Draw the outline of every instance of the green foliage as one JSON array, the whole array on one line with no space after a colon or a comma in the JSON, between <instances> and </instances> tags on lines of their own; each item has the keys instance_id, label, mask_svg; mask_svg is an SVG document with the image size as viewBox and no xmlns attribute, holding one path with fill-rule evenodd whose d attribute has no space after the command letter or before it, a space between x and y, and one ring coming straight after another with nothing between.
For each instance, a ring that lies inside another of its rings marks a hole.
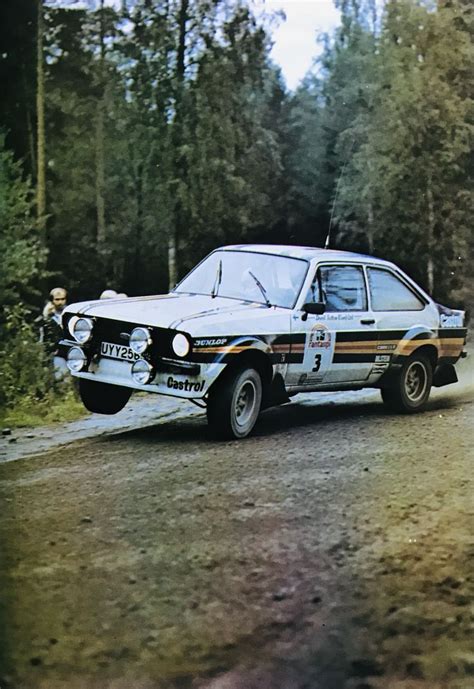
<instances>
[{"instance_id":1,"label":"green foliage","mask_svg":"<svg viewBox=\"0 0 474 689\"><path fill-rule=\"evenodd\" d=\"M372 104L347 130L344 136L359 141L342 181L337 212L341 229L351 236L371 235L367 244L373 250L400 263L438 298L445 299L457 290L467 276L467 262L462 263L471 236L472 200L472 174L470 158L473 132L472 71L472 40L460 20L464 10L458 2L432 9L406 1L388 2L376 53L370 65L374 80Z\"/></svg>"},{"instance_id":2,"label":"green foliage","mask_svg":"<svg viewBox=\"0 0 474 689\"><path fill-rule=\"evenodd\" d=\"M321 223L332 217L333 243L342 248L366 251L390 258L403 266L438 299L460 301L465 290L473 247L471 224L473 198L472 194L473 82L472 59L473 13L468 4L455 0L435 6L411 0L387 2L381 22L375 17L375 3L342 0L337 3L341 13L341 25L332 39L325 36L322 57L292 100L289 118L289 139L291 143L285 162L291 179L288 213L301 232L310 220L314 243L322 243Z\"/></svg>"},{"instance_id":3,"label":"green foliage","mask_svg":"<svg viewBox=\"0 0 474 689\"><path fill-rule=\"evenodd\" d=\"M0 427L34 427L57 423L63 423L75 420L85 416L86 411L71 381L64 381L59 390L49 390L45 397L40 400L26 395L16 399L14 405L10 407L0 408Z\"/></svg>"},{"instance_id":4,"label":"green foliage","mask_svg":"<svg viewBox=\"0 0 474 689\"><path fill-rule=\"evenodd\" d=\"M323 246L330 224L330 218L337 207L339 178L359 144L361 114L370 111L373 87L371 62L375 47L375 36L368 24L374 24L372 2L362 3L355 0L345 0L336 3L341 12L341 25L332 37L325 35L321 36L322 54L292 99L289 116L288 149L286 160L288 175L291 181L288 214L294 235L303 237L307 243Z\"/></svg>"},{"instance_id":5,"label":"green foliage","mask_svg":"<svg viewBox=\"0 0 474 689\"><path fill-rule=\"evenodd\" d=\"M94 297L108 286L131 294L164 291L168 284L168 247L176 241L179 275L215 245L254 240L322 245L332 220L334 242L342 248L370 251L398 261L442 300L460 300L465 292L467 266L474 252L470 220L472 213L472 175L473 11L465 0L440 1L390 0L379 18L375 0L335 0L342 22L332 36L321 36L322 53L296 94L286 94L277 69L271 65L265 19L256 19L247 0L126 0L111 7L86 2L84 10L65 2L45 2L46 141L47 163L47 247L40 247L31 217L32 191L21 179L19 163L2 150L0 176L0 247L5 267L0 276L0 295L6 304L37 303L44 276L67 287L72 300ZM24 169L34 170L34 84L35 9L33 0L3 9L0 37L6 46L0 66L18 87L14 106L10 89L0 110L0 124L8 127L16 155L28 156Z\"/></svg>"},{"instance_id":6,"label":"green foliage","mask_svg":"<svg viewBox=\"0 0 474 689\"><path fill-rule=\"evenodd\" d=\"M39 341L37 321L31 322L31 310L21 303L3 308L2 336L0 340L0 420L5 424L17 426L28 425L38 425L50 422L76 418L84 413L83 406L79 401L72 381L69 377L58 379L55 375L51 356Z\"/></svg>"},{"instance_id":7,"label":"green foliage","mask_svg":"<svg viewBox=\"0 0 474 689\"><path fill-rule=\"evenodd\" d=\"M33 200L30 185L22 179L20 163L14 161L12 153L5 149L5 137L0 132L0 255L1 259L0 280L0 303L4 306L16 304L20 299L29 302L38 294L38 284L44 271L46 252L40 245L34 221L32 217ZM0 317L0 329L5 318Z\"/></svg>"},{"instance_id":8,"label":"green foliage","mask_svg":"<svg viewBox=\"0 0 474 689\"><path fill-rule=\"evenodd\" d=\"M318 80L308 77L304 84L294 95L289 106L283 153L284 163L289 184L287 212L287 219L291 237L295 243L322 245L329 221L328 209L332 185L333 173L328 170L326 154L326 131L324 127L324 109L321 104Z\"/></svg>"},{"instance_id":9,"label":"green foliage","mask_svg":"<svg viewBox=\"0 0 474 689\"><path fill-rule=\"evenodd\" d=\"M36 166L34 140L32 134L35 124L35 99L36 77L35 69L37 0L15 0L15 2L0 2L0 83L2 87L0 102L0 129L4 129L8 149L13 152L16 160L22 160L27 173L32 174Z\"/></svg>"},{"instance_id":10,"label":"green foliage","mask_svg":"<svg viewBox=\"0 0 474 689\"><path fill-rule=\"evenodd\" d=\"M27 400L32 403L46 398L54 387L54 378L51 363L38 339L38 333L34 326L28 323L31 314L22 304L18 304L4 308L3 313L2 336L0 343L0 407L11 407L20 399Z\"/></svg>"},{"instance_id":11,"label":"green foliage","mask_svg":"<svg viewBox=\"0 0 474 689\"><path fill-rule=\"evenodd\" d=\"M184 230L181 236L183 264L190 268L197 255L202 255L219 244L252 241L263 228L274 225L283 211L280 200L282 183L281 147L274 122L279 112L279 83L266 58L266 36L247 11L239 11L223 26L220 41L214 41L200 62L195 80L190 87L184 115L183 131L185 144L179 149L184 163L185 177L177 181L177 192L181 201L181 211L184 216Z\"/></svg>"},{"instance_id":12,"label":"green foliage","mask_svg":"<svg viewBox=\"0 0 474 689\"><path fill-rule=\"evenodd\" d=\"M38 330L31 323L31 308L27 307L39 296L38 286L45 272L46 250L41 247L32 215L33 203L30 186L22 179L20 163L14 161L11 153L4 149L4 137L0 137L0 254L1 258L0 283L0 296L2 307L0 313L0 407L13 406L21 398L32 401L43 399L49 394L53 386L52 368L38 340Z\"/></svg>"}]
</instances>

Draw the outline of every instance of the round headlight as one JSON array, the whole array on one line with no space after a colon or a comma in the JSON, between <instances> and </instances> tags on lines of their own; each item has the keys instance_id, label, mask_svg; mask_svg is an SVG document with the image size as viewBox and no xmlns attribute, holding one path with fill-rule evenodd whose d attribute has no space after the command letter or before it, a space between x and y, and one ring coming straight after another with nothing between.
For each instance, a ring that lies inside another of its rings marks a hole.
<instances>
[{"instance_id":1,"label":"round headlight","mask_svg":"<svg viewBox=\"0 0 474 689\"><path fill-rule=\"evenodd\" d=\"M92 320L87 318L78 317L70 320L68 327L70 332L74 338L78 343L83 344L89 341L92 336L93 324Z\"/></svg>"},{"instance_id":2,"label":"round headlight","mask_svg":"<svg viewBox=\"0 0 474 689\"><path fill-rule=\"evenodd\" d=\"M72 337L73 335L74 337L74 333L73 329L75 324L79 319L79 317L78 316L74 316L70 318L67 324L67 326L68 330Z\"/></svg>"},{"instance_id":3,"label":"round headlight","mask_svg":"<svg viewBox=\"0 0 474 689\"><path fill-rule=\"evenodd\" d=\"M175 354L180 357L185 357L189 353L190 349L190 344L188 339L184 334L179 333L175 335L172 341L172 348Z\"/></svg>"},{"instance_id":4,"label":"round headlight","mask_svg":"<svg viewBox=\"0 0 474 689\"><path fill-rule=\"evenodd\" d=\"M131 374L134 381L139 384L144 384L148 383L151 379L153 374L153 368L147 361L143 359L139 359L132 365Z\"/></svg>"},{"instance_id":5,"label":"round headlight","mask_svg":"<svg viewBox=\"0 0 474 689\"><path fill-rule=\"evenodd\" d=\"M131 348L134 352L138 354L142 354L148 347L151 343L151 337L150 332L147 328L139 327L133 330L130 336L129 344Z\"/></svg>"},{"instance_id":6,"label":"round headlight","mask_svg":"<svg viewBox=\"0 0 474 689\"><path fill-rule=\"evenodd\" d=\"M67 355L66 363L68 368L71 372L78 372L82 370L85 366L87 362L87 358L82 349L78 347L72 347L69 351Z\"/></svg>"}]
</instances>

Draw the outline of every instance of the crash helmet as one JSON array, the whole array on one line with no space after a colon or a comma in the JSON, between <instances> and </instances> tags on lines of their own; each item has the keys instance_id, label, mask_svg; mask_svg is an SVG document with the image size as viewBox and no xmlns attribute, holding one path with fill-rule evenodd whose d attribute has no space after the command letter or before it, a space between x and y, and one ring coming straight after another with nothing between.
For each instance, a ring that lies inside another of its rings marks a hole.
<instances>
[{"instance_id":1,"label":"crash helmet","mask_svg":"<svg viewBox=\"0 0 474 689\"><path fill-rule=\"evenodd\" d=\"M100 298L101 299L112 299L117 297L117 293L115 290L111 289L106 289L101 293Z\"/></svg>"}]
</instances>

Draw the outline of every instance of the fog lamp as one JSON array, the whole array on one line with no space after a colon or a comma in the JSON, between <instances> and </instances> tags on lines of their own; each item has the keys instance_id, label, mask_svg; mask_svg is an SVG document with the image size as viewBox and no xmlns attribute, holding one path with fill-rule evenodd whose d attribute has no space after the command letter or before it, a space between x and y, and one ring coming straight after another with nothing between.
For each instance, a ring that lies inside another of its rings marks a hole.
<instances>
[{"instance_id":1,"label":"fog lamp","mask_svg":"<svg viewBox=\"0 0 474 689\"><path fill-rule=\"evenodd\" d=\"M71 372L79 372L85 367L87 362L87 358L82 349L78 347L72 347L69 351L67 355L66 363L68 368Z\"/></svg>"},{"instance_id":2,"label":"fog lamp","mask_svg":"<svg viewBox=\"0 0 474 689\"><path fill-rule=\"evenodd\" d=\"M153 375L153 368L147 361L143 359L139 359L132 365L131 374L133 379L136 383L144 385L148 383L151 379Z\"/></svg>"},{"instance_id":3,"label":"fog lamp","mask_svg":"<svg viewBox=\"0 0 474 689\"><path fill-rule=\"evenodd\" d=\"M146 328L142 327L138 327L133 330L130 336L129 344L132 350L137 354L142 354L148 347L152 343L150 331Z\"/></svg>"}]
</instances>

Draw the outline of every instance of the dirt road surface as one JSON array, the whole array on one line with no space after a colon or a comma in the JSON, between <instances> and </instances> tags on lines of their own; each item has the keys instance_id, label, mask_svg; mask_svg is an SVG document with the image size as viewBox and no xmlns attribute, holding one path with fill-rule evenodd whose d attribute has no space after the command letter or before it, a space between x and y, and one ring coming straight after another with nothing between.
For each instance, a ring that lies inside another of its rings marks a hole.
<instances>
[{"instance_id":1,"label":"dirt road surface","mask_svg":"<svg viewBox=\"0 0 474 689\"><path fill-rule=\"evenodd\" d=\"M299 397L289 405L263 413L254 436L244 441L220 443L209 440L203 415L169 407L164 418L152 413L149 398L112 422L87 421L82 425L19 434L16 443L4 437L0 451L0 689L474 689L474 506L472 486L474 450L473 359L462 362L461 383L435 392L425 414L407 417L387 415L376 392Z\"/></svg>"}]
</instances>

